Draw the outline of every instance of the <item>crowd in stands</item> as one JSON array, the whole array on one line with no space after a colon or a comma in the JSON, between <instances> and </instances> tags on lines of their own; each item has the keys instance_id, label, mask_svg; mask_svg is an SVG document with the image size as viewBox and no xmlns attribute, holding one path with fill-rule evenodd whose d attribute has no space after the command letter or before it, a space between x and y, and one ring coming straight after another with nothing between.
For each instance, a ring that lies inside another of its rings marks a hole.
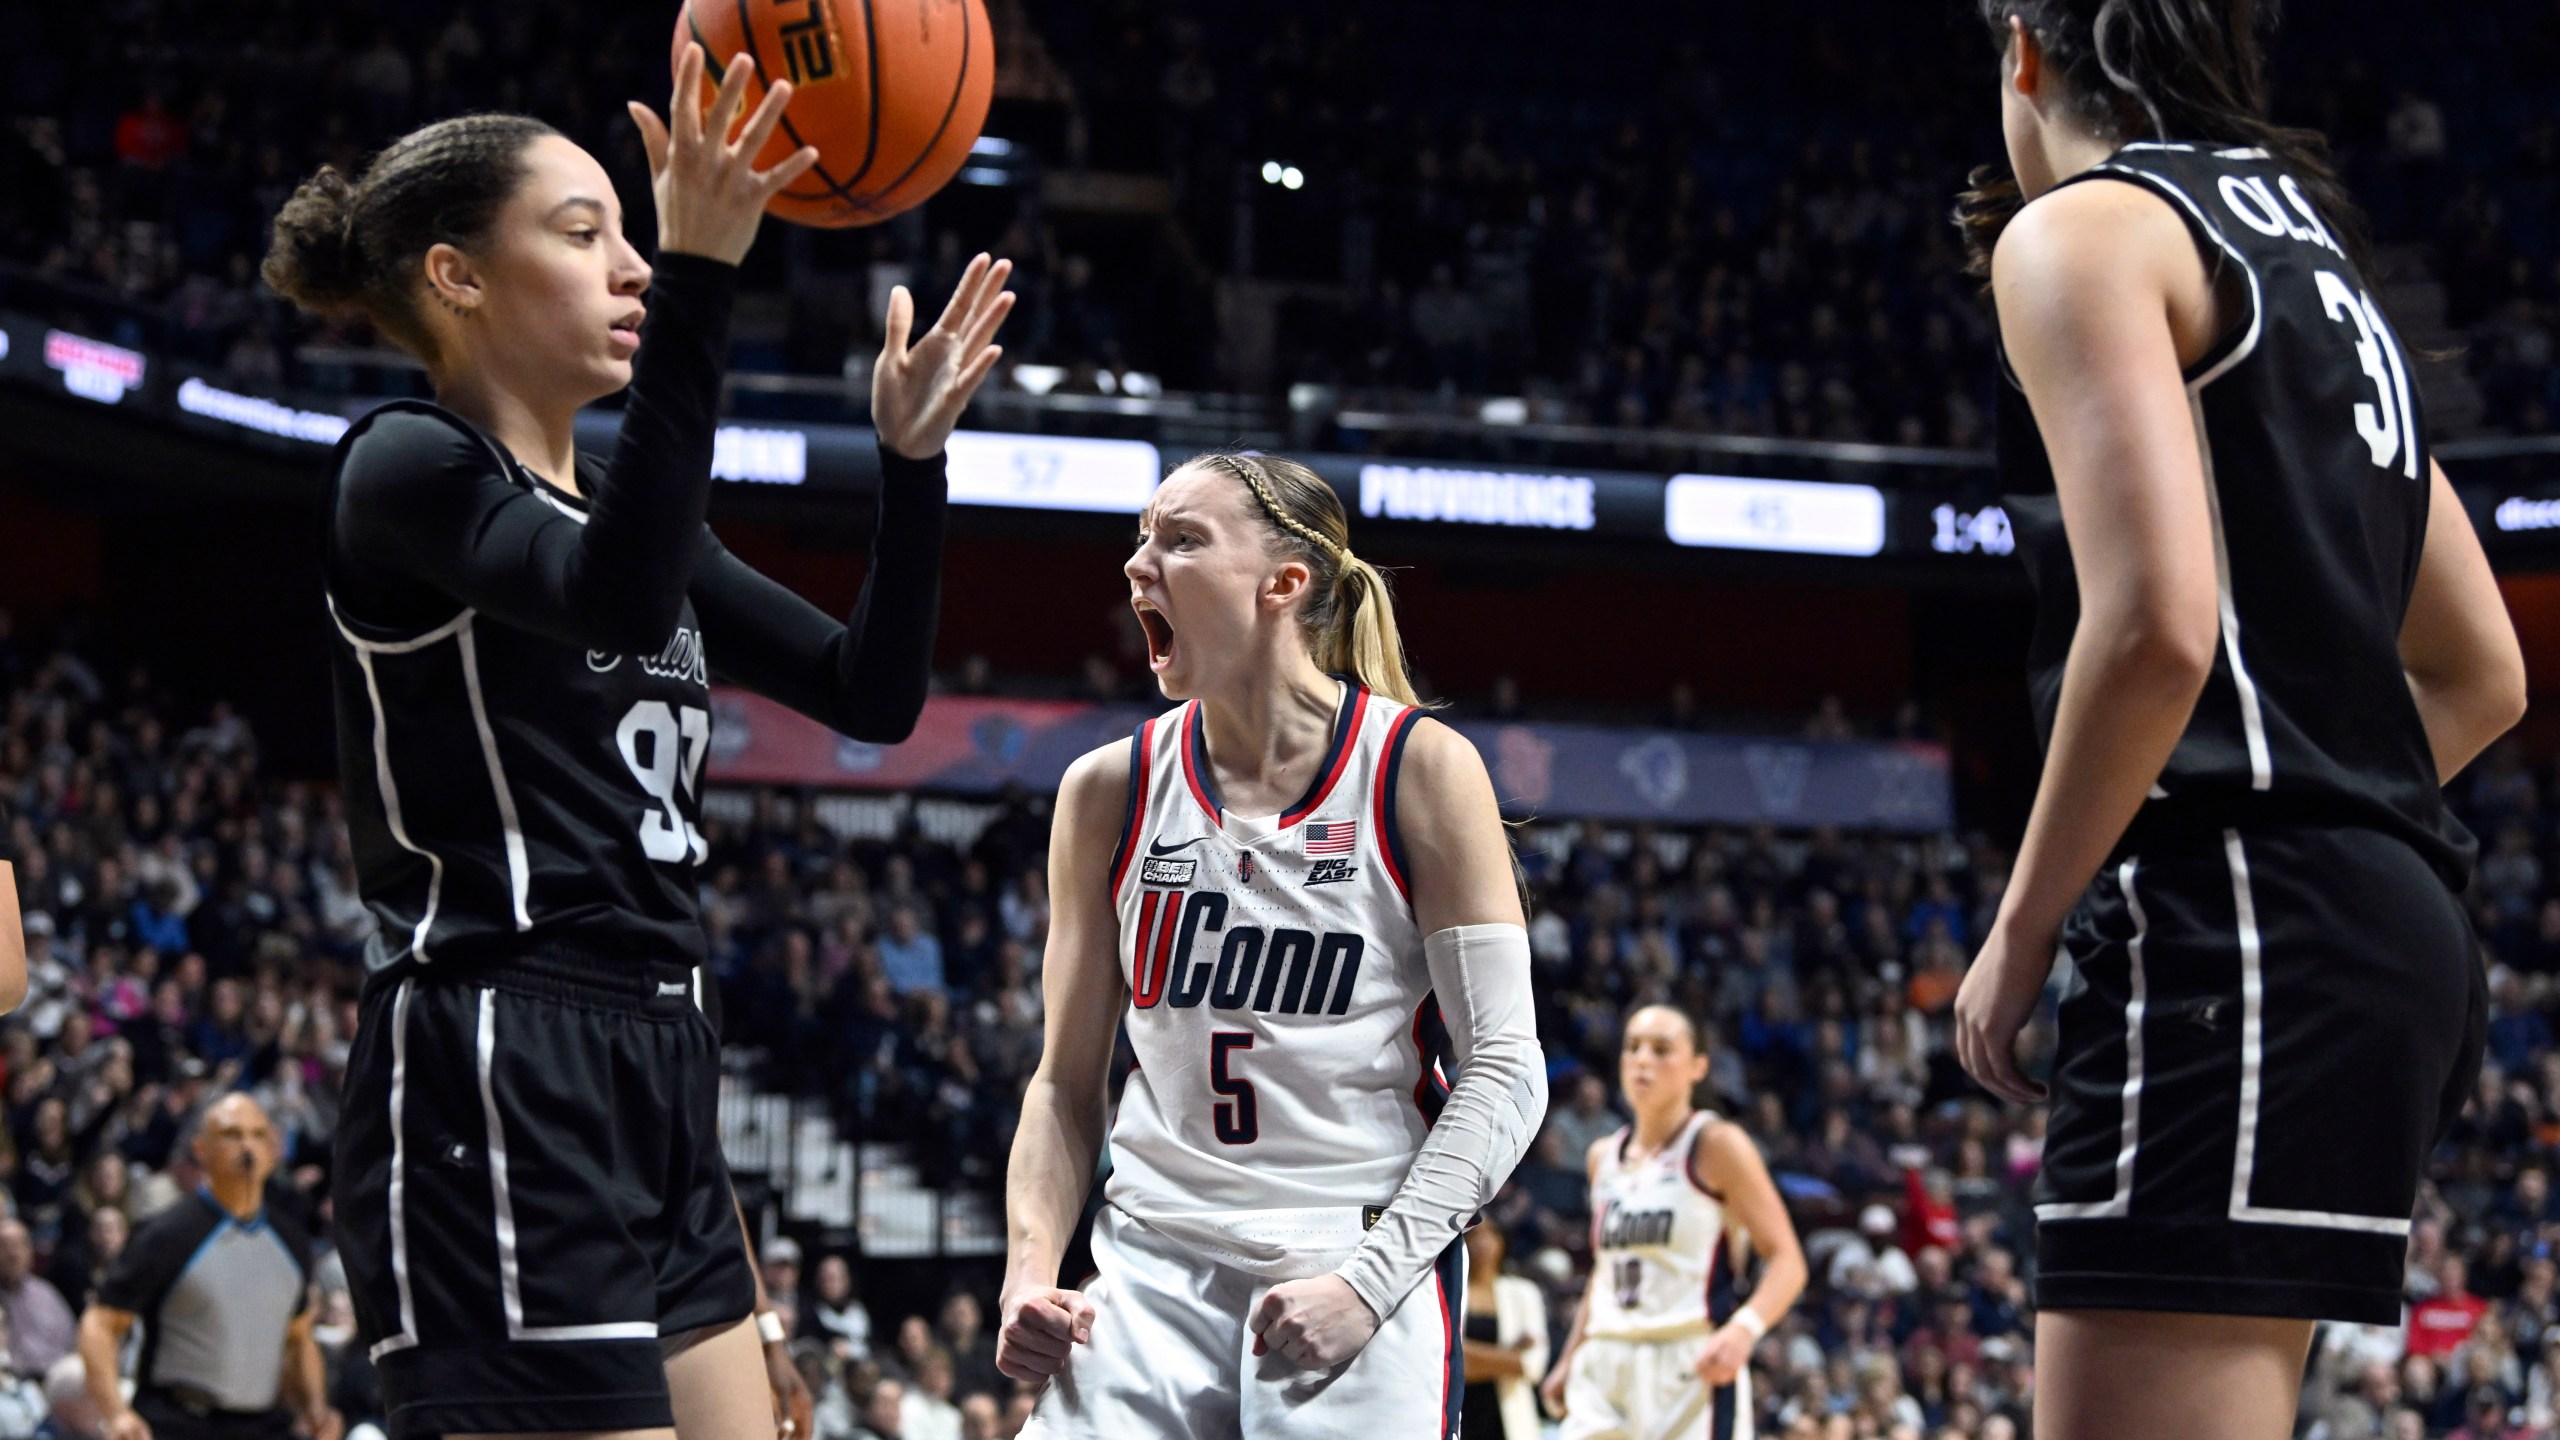
<instances>
[{"instance_id":1,"label":"crowd in stands","mask_svg":"<svg viewBox=\"0 0 2560 1440\"><path fill-rule=\"evenodd\" d=\"M1222 274L1304 283L1278 315L1274 384L1321 383L1407 407L1491 394L1524 396L1528 418L1757 435L1982 446L1993 392L1990 327L1945 217L1969 167L1997 157L1990 45L1965 5L1872 7L1847 46L1823 11L1759 6L1719 19L1715 37L1663 36L1657 7L1486 12L1446 1L1380 10L1336 0L1273 12L1151 4L998 0L1000 128L1041 165L1156 175L1169 183L1180 243L1063 228L1033 185L865 232L790 235L752 261L750 287L796 286L789 334L743 342L740 364L832 372L869 344L858 296L874 264L933 289L968 250L990 245L1017 258L1013 357L1063 369L1070 390L1133 366L1192 390L1223 386L1210 290ZM324 160L352 170L380 142L423 120L475 107L522 109L551 120L605 161L647 235L645 172L616 100L663 95L664 17L644 7L466 2L414 12L288 0L119 0L101 10L9 4L8 123L0 129L0 257L140 307L109 323L246 378L345 383L292 357L304 341L366 338L293 318L253 277L268 220L296 180ZM2382 240L2429 256L2494 429L2537 433L2560 399L2560 25L2530 0L2493 0L2439 18L2358 0L2293 22L2276 50L2280 109L2329 132Z\"/></svg>"},{"instance_id":2,"label":"crowd in stands","mask_svg":"<svg viewBox=\"0 0 2560 1440\"><path fill-rule=\"evenodd\" d=\"M1492 1209L1514 1272L1542 1288L1559 1339L1589 1260L1584 1148L1615 1129L1615 1026L1630 1005L1665 998L1710 1018L1708 1104L1747 1127L1768 1157L1812 1257L1813 1286L1756 1357L1764 1433L1788 1436L2006 1440L2025 1435L2033 1374L2029 1189L2039 1164L2042 1113L1993 1105L1960 1074L1944 1044L1948 1006L2002 890L2007 853L1986 837L1626 828L1549 820L1520 832L1554 1102L1547 1130ZM194 1182L177 1141L190 1115L227 1089L255 1093L287 1139L289 1192L325 1228L325 1167L368 916L356 897L335 789L265 773L252 729L226 704L196 709L92 645L22 637L0 613L0 851L15 862L34 982L27 1006L1 1024L0 1440L18 1440L46 1410L40 1378L68 1354L70 1323L132 1227ZM703 907L732 1040L762 1053L766 1083L832 1098L850 1135L909 1143L937 1184L995 1185L1040 1034L1045 807L1021 794L965 850L915 835L849 842L767 794L709 833ZM2405 1326L2324 1326L2305 1388L2304 1426L2319 1438L2560 1436L2560 1206L2551 1181L2560 1157L2560 772L2498 750L2455 793L2487 844L2474 898L2495 1009L2477 1100L2433 1163L2410 1245ZM827 1440L1011 1436L1029 1403L991 1370L991 1293L962 1290L912 1316L865 1308L862 1255L805 1231L764 1254L770 1287L790 1316ZM371 1413L339 1270L323 1262L320 1301L337 1402L352 1423Z\"/></svg>"}]
</instances>

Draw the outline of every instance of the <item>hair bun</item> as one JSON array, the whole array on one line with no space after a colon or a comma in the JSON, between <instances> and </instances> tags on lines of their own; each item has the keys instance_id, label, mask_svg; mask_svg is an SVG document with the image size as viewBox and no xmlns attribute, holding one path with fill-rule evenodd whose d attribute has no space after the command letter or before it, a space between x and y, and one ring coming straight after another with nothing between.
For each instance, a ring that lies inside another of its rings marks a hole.
<instances>
[{"instance_id":1,"label":"hair bun","mask_svg":"<svg viewBox=\"0 0 2560 1440\"><path fill-rule=\"evenodd\" d=\"M356 187L335 166L323 166L281 207L274 222L272 246L260 272L278 293L306 309L323 313L347 307L358 299L363 289L362 255L355 235Z\"/></svg>"}]
</instances>

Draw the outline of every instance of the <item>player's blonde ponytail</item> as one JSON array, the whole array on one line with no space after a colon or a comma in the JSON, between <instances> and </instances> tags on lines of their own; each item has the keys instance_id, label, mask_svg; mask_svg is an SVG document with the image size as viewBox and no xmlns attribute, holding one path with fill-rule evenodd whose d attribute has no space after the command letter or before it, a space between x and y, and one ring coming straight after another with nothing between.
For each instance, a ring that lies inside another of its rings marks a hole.
<instances>
[{"instance_id":1,"label":"player's blonde ponytail","mask_svg":"<svg viewBox=\"0 0 2560 1440\"><path fill-rule=\"evenodd\" d=\"M1311 595L1300 615L1316 665L1330 673L1346 674L1372 691L1407 705L1423 705L1412 684L1386 576L1350 550L1347 516L1333 488L1306 466L1281 457L1239 452L1203 454L1187 463L1223 472L1242 482L1271 528L1273 543L1306 563L1315 576Z\"/></svg>"}]
</instances>

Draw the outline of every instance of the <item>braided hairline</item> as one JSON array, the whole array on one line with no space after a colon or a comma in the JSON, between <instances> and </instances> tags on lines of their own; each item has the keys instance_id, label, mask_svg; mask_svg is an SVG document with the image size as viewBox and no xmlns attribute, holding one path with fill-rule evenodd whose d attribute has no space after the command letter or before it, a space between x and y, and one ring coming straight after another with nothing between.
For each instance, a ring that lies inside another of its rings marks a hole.
<instances>
[{"instance_id":1,"label":"braided hairline","mask_svg":"<svg viewBox=\"0 0 2560 1440\"><path fill-rule=\"evenodd\" d=\"M1270 519L1284 530L1306 541L1334 560L1337 566L1347 568L1352 555L1348 549L1287 513L1270 490L1258 467L1249 463L1241 456L1220 455L1212 458L1222 467L1238 477L1246 484Z\"/></svg>"}]
</instances>

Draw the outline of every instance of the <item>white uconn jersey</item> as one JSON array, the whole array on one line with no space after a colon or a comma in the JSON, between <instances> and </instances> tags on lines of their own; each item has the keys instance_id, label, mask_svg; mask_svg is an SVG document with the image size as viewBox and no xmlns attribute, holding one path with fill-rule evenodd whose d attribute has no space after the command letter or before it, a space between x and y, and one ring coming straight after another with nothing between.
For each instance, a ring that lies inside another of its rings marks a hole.
<instances>
[{"instance_id":1,"label":"white uconn jersey","mask_svg":"<svg viewBox=\"0 0 2560 1440\"><path fill-rule=\"evenodd\" d=\"M1656 1154L1631 1163L1626 1156L1633 1128L1622 1130L1607 1143L1592 1188L1595 1261L1586 1334L1594 1338L1653 1340L1705 1333L1726 1321L1738 1306L1732 1237L1721 1198L1706 1190L1694 1177L1691 1154L1714 1114L1700 1110Z\"/></svg>"},{"instance_id":2,"label":"white uconn jersey","mask_svg":"<svg viewBox=\"0 0 2560 1440\"><path fill-rule=\"evenodd\" d=\"M1223 812L1207 760L1201 705L1194 701L1142 725L1133 740L1130 808L1111 873L1122 971L1131 997L1124 1024L1136 1057L1111 1134L1110 1202L1230 1261L1275 1274L1335 1263L1359 1241L1362 1207L1385 1206L1402 1182L1448 1087L1439 1059L1445 1041L1409 899L1396 827L1396 778L1404 743L1420 713L1347 683L1331 744L1310 790L1282 815L1252 820Z\"/></svg>"}]
</instances>

